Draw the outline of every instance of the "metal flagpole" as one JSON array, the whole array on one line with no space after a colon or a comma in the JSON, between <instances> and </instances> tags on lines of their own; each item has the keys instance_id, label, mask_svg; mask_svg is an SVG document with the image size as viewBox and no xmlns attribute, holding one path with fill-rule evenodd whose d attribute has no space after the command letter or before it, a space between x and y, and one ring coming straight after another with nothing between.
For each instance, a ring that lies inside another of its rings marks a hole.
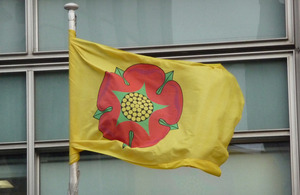
<instances>
[{"instance_id":1,"label":"metal flagpole","mask_svg":"<svg viewBox=\"0 0 300 195\"><path fill-rule=\"evenodd\" d=\"M71 195L78 195L79 174L78 162L76 162L70 165L69 187L68 194ZM73 3L68 3L64 5L64 7L67 11L68 9L68 16L69 26L69 30L73 30L76 31L76 17L75 10L77 10L79 6L77 4Z\"/></svg>"}]
</instances>

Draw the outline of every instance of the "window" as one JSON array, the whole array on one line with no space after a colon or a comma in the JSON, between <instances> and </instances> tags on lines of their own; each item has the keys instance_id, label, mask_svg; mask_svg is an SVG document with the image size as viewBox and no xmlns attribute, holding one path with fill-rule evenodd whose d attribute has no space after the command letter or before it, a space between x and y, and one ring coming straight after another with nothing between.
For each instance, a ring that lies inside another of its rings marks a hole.
<instances>
[{"instance_id":1,"label":"window","mask_svg":"<svg viewBox=\"0 0 300 195\"><path fill-rule=\"evenodd\" d=\"M287 59L270 59L268 60L255 60L240 62L242 61L234 62L223 62L224 66L232 73L235 75L242 90L245 98L245 104L243 113L243 117L236 129L236 131L251 130L276 129L289 129L288 89L287 72Z\"/></svg>"},{"instance_id":2,"label":"window","mask_svg":"<svg viewBox=\"0 0 300 195\"><path fill-rule=\"evenodd\" d=\"M242 0L238 1L230 0L224 1L218 0L204 1L190 0L186 1L174 0L151 1L143 0L128 0L120 2L116 1L84 1L82 0L77 2L80 6L77 12L78 16L78 29L77 33L78 37L116 47L164 46L190 44L200 44L249 41L280 39L285 39L289 36L286 27L289 23L290 17L286 11L290 3L283 0ZM38 20L39 24L38 29L39 32L38 47L40 51L67 50L68 39L66 22L67 16L62 8L65 2L54 0L56 1L38 0ZM52 10L57 10L54 16Z\"/></svg>"},{"instance_id":3,"label":"window","mask_svg":"<svg viewBox=\"0 0 300 195\"><path fill-rule=\"evenodd\" d=\"M26 30L25 21L25 1L23 0L2 0L0 3L0 24L1 28L0 39L0 54L5 53L9 53L26 52L26 35L25 28Z\"/></svg>"},{"instance_id":4,"label":"window","mask_svg":"<svg viewBox=\"0 0 300 195\"><path fill-rule=\"evenodd\" d=\"M35 135L37 140L47 140L64 139L68 139L69 125L69 103L68 105L69 99L68 76L68 71L44 71L42 72L35 72L35 127L36 131Z\"/></svg>"},{"instance_id":5,"label":"window","mask_svg":"<svg viewBox=\"0 0 300 195\"><path fill-rule=\"evenodd\" d=\"M0 159L0 193L3 194L22 194L26 193L27 186L26 175L26 155L25 155L21 153L17 155L5 155L1 154Z\"/></svg>"},{"instance_id":6,"label":"window","mask_svg":"<svg viewBox=\"0 0 300 195\"><path fill-rule=\"evenodd\" d=\"M0 108L1 106L0 113L0 122L1 126L0 137L0 142L13 142L26 141L26 78L24 73L20 72L21 73L0 73Z\"/></svg>"}]
</instances>

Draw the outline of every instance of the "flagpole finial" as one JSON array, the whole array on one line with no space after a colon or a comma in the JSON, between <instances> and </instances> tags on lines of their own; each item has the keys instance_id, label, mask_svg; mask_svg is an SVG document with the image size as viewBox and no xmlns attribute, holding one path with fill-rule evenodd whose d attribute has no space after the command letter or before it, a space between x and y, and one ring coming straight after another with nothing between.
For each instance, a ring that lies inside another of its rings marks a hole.
<instances>
[{"instance_id":1,"label":"flagpole finial","mask_svg":"<svg viewBox=\"0 0 300 195\"><path fill-rule=\"evenodd\" d=\"M67 10L77 10L79 8L78 4L74 3L68 3L64 5L64 8Z\"/></svg>"},{"instance_id":2,"label":"flagpole finial","mask_svg":"<svg viewBox=\"0 0 300 195\"><path fill-rule=\"evenodd\" d=\"M75 10L76 10L80 7L75 3L68 3L64 5L64 7L67 11L68 9L68 14L69 26L69 30L73 30L76 31L76 17Z\"/></svg>"}]
</instances>

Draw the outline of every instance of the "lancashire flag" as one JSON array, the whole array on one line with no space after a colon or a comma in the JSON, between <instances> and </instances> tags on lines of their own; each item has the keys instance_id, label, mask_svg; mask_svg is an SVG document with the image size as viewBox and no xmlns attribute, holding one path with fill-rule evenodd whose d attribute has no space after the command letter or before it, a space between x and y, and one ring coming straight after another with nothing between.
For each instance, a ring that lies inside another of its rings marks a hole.
<instances>
[{"instance_id":1,"label":"lancashire flag","mask_svg":"<svg viewBox=\"0 0 300 195\"><path fill-rule=\"evenodd\" d=\"M172 169L183 166L194 167L217 176L221 175L220 165L224 163L228 157L227 148L233 135L234 129L241 118L244 102L243 96L235 77L219 64L206 64L184 61L171 60L154 58L130 53L91 42L76 38L75 31L70 30L69 60L70 110L70 164L79 160L81 151L90 151L112 156L137 165L152 168Z\"/></svg>"}]
</instances>

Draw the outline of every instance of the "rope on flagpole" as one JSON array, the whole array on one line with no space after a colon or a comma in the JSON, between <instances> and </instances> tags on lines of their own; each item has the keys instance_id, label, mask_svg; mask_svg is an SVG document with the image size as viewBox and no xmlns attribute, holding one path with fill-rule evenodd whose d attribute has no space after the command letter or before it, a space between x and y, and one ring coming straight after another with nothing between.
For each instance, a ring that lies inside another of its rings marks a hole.
<instances>
[{"instance_id":1,"label":"rope on flagpole","mask_svg":"<svg viewBox=\"0 0 300 195\"><path fill-rule=\"evenodd\" d=\"M76 162L70 165L69 187L68 194L69 195L78 195L79 174L79 167L78 162ZM67 11L68 9L68 16L69 26L69 30L73 30L76 31L76 17L75 10L77 10L79 6L77 4L73 3L68 3L64 5L64 7Z\"/></svg>"}]
</instances>

